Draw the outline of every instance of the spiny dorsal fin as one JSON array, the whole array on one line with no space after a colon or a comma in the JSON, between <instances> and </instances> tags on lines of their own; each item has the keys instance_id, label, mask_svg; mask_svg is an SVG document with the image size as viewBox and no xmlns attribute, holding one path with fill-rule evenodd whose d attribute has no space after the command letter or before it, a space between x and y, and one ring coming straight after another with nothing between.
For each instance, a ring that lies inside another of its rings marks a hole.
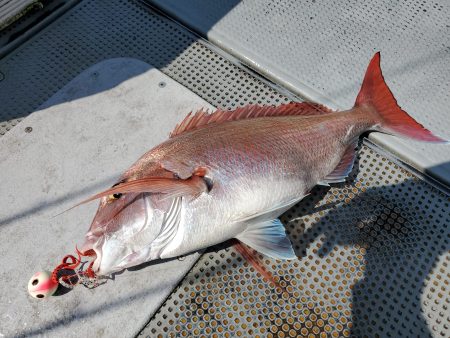
<instances>
[{"instance_id":1,"label":"spiny dorsal fin","mask_svg":"<svg viewBox=\"0 0 450 338\"><path fill-rule=\"evenodd\" d=\"M270 106L248 105L247 106L238 108L232 111L228 111L219 109L210 114L205 110L201 109L195 113L189 113L181 123L177 125L170 135L170 137L173 137L187 131L191 131L212 123L219 123L244 119L275 116L283 116L304 115L302 116L327 114L334 112L330 109L317 103L309 102L292 102L274 107L276 106Z\"/></svg>"}]
</instances>

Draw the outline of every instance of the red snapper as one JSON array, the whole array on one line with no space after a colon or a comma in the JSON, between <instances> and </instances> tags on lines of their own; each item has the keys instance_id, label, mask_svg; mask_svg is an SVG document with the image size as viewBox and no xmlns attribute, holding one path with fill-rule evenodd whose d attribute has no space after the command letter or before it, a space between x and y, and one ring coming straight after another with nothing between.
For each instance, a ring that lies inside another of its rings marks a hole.
<instances>
[{"instance_id":1,"label":"red snapper","mask_svg":"<svg viewBox=\"0 0 450 338\"><path fill-rule=\"evenodd\" d=\"M335 112L317 103L289 103L277 107L252 105L231 111L218 110L212 114L202 111L187 116L172 132L169 139L146 153L121 176L117 184L87 200L101 199L100 205L80 251L94 257L92 271L97 275L105 275L152 260L179 256L234 238L268 256L279 259L296 259L293 248L278 217L289 208L300 201L315 185L342 182L350 172L355 158L355 147L361 134L368 131L376 131L428 142L446 142L424 128L398 106L381 73L379 52L369 64L362 86L353 108L347 111Z\"/></svg>"}]
</instances>

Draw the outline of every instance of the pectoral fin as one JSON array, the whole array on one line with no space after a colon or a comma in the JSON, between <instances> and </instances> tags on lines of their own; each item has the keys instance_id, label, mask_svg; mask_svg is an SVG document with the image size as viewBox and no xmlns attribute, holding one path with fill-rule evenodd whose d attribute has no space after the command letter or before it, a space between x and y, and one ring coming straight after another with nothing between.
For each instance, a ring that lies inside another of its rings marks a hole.
<instances>
[{"instance_id":1,"label":"pectoral fin","mask_svg":"<svg viewBox=\"0 0 450 338\"><path fill-rule=\"evenodd\" d=\"M164 198L167 199L175 198L183 196L190 196L197 197L202 193L208 191L208 186L204 179L198 176L193 176L187 179L175 179L163 177L148 177L125 182L114 186L83 201L68 210L85 203L110 195L120 193L160 193L165 195Z\"/></svg>"},{"instance_id":2,"label":"pectoral fin","mask_svg":"<svg viewBox=\"0 0 450 338\"><path fill-rule=\"evenodd\" d=\"M236 238L259 252L265 255L276 259L289 260L297 258L290 242L286 235L284 226L279 219L252 223L250 220L247 229L239 235Z\"/></svg>"}]
</instances>

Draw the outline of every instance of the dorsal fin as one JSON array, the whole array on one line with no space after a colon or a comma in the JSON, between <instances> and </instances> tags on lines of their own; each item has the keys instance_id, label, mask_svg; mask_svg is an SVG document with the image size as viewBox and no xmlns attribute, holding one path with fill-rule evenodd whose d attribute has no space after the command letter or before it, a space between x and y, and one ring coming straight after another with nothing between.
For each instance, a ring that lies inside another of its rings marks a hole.
<instances>
[{"instance_id":1,"label":"dorsal fin","mask_svg":"<svg viewBox=\"0 0 450 338\"><path fill-rule=\"evenodd\" d=\"M177 125L170 135L170 138L188 131L195 130L212 123L219 123L244 119L274 116L283 116L304 115L302 116L328 114L334 111L320 104L311 102L293 102L274 107L276 106L270 106L248 105L247 106L238 108L232 111L228 111L219 109L210 114L205 110L201 109L195 113L190 112L181 123Z\"/></svg>"}]
</instances>

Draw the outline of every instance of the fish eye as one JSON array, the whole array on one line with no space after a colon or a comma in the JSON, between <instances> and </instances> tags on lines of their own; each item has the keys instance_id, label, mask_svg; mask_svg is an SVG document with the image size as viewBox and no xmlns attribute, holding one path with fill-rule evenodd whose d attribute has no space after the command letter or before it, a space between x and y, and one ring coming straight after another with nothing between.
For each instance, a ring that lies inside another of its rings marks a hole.
<instances>
[{"instance_id":1,"label":"fish eye","mask_svg":"<svg viewBox=\"0 0 450 338\"><path fill-rule=\"evenodd\" d=\"M122 193L115 193L107 196L107 201L110 202L114 200L120 199L122 197ZM117 186L124 182L124 180L120 181L116 183L111 187L113 187Z\"/></svg>"},{"instance_id":2,"label":"fish eye","mask_svg":"<svg viewBox=\"0 0 450 338\"><path fill-rule=\"evenodd\" d=\"M120 198L121 198L122 194L123 193L114 193L116 194L112 194L108 196L108 201L111 201L116 200Z\"/></svg>"}]
</instances>

